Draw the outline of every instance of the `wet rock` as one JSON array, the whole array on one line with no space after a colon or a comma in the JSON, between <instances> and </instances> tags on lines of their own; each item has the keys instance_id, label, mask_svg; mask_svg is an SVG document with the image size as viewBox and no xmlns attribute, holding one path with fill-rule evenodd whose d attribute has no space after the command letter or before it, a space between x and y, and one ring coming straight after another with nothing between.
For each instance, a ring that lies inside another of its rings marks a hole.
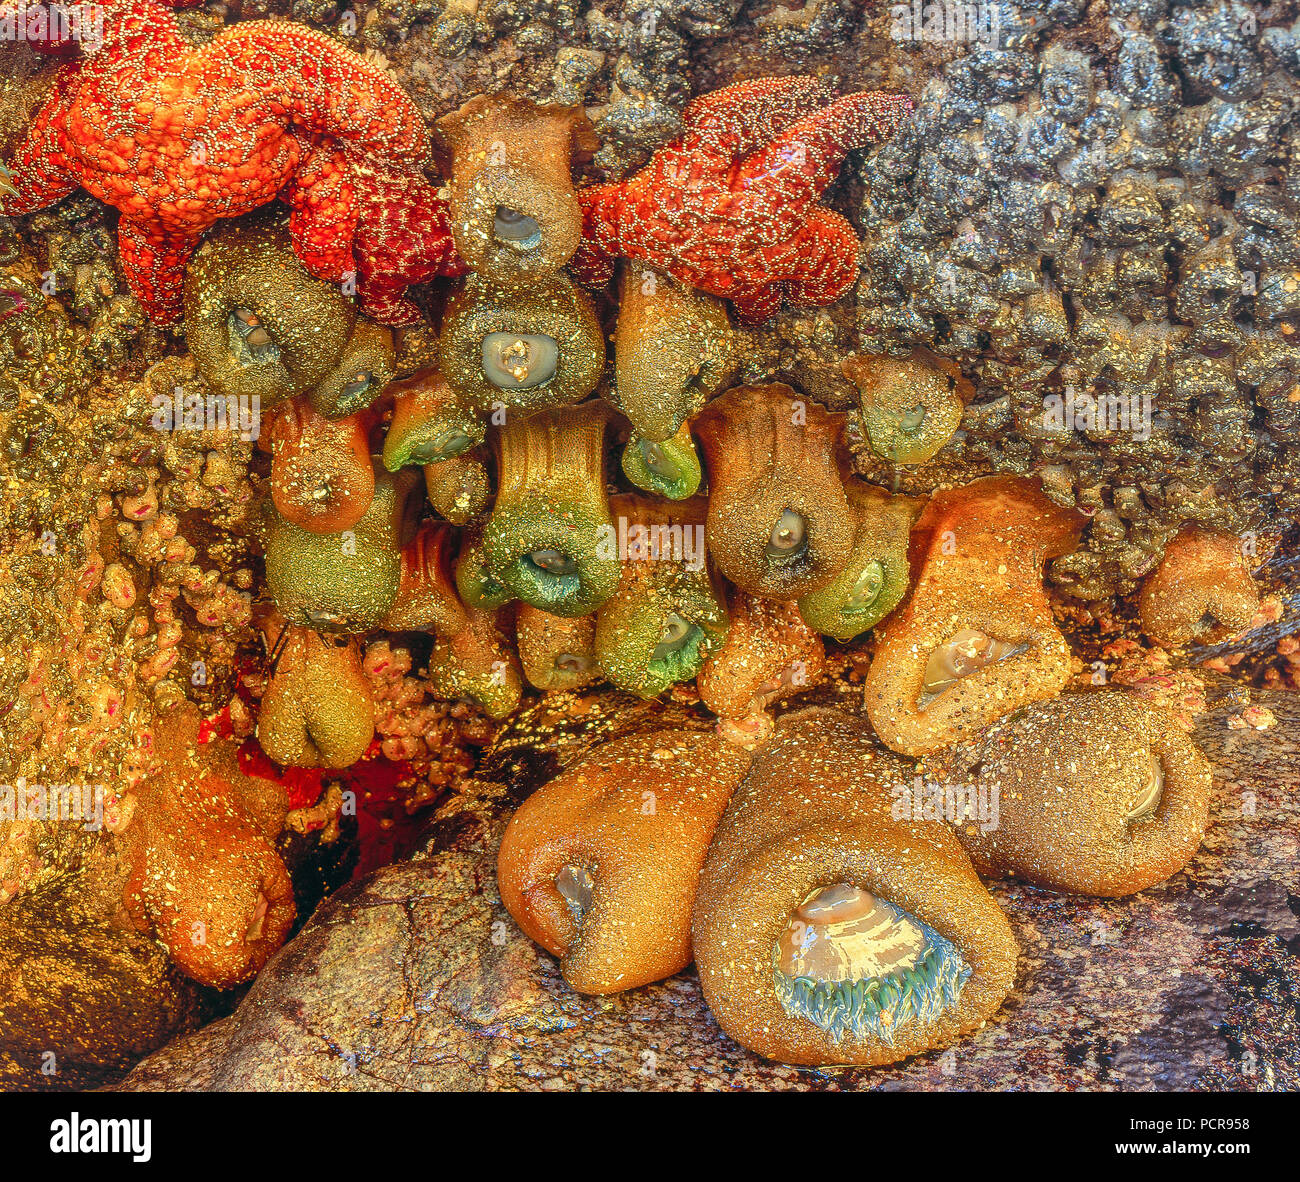
<instances>
[{"instance_id":1,"label":"wet rock","mask_svg":"<svg viewBox=\"0 0 1300 1182\"><path fill-rule=\"evenodd\" d=\"M326 901L299 936L274 959L235 1013L145 1059L121 1086L127 1090L191 1088L368 1090L401 1089L989 1089L1024 1088L1285 1090L1300 1086L1296 1000L1300 987L1300 698L1257 691L1255 700L1278 717L1272 730L1229 729L1227 718L1240 708L1240 692L1231 692L1198 721L1197 738L1216 769L1211 829L1186 874L1126 900L1090 900L1001 881L991 887L1015 929L1022 952L1016 987L999 1013L975 1036L951 1048L880 1070L800 1071L760 1061L722 1036L702 1000L694 972L613 998L583 998L566 987L555 960L523 938L501 906L494 882L495 848L512 803L594 741L616 735L639 710L692 714L684 707L558 696L489 755L472 794L441 810L416 857L378 872ZM842 687L825 691L845 707L857 696Z\"/></svg>"}]
</instances>

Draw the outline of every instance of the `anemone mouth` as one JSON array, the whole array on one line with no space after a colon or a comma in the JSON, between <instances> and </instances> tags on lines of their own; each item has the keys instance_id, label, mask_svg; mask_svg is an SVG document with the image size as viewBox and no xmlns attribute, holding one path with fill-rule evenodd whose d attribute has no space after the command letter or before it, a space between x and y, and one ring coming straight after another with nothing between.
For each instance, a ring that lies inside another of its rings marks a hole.
<instances>
[{"instance_id":1,"label":"anemone mouth","mask_svg":"<svg viewBox=\"0 0 1300 1182\"><path fill-rule=\"evenodd\" d=\"M514 563L513 577L508 579L509 589L526 602L545 610L552 610L571 603L582 593L582 575L580 563L562 550L539 549L520 554Z\"/></svg>"},{"instance_id":2,"label":"anemone mouth","mask_svg":"<svg viewBox=\"0 0 1300 1182\"><path fill-rule=\"evenodd\" d=\"M1192 636L1198 638L1206 635L1214 631L1221 626L1221 622L1211 611L1207 610L1191 625Z\"/></svg>"},{"instance_id":3,"label":"anemone mouth","mask_svg":"<svg viewBox=\"0 0 1300 1182\"><path fill-rule=\"evenodd\" d=\"M785 507L771 529L764 551L764 555L769 564L781 568L793 568L801 566L807 559L809 547L809 531L806 517L793 508Z\"/></svg>"},{"instance_id":4,"label":"anemone mouth","mask_svg":"<svg viewBox=\"0 0 1300 1182\"><path fill-rule=\"evenodd\" d=\"M569 863L561 867L553 881L556 890L564 900L575 926L580 929L586 915L590 910L594 899L595 881L593 872L584 865Z\"/></svg>"},{"instance_id":5,"label":"anemone mouth","mask_svg":"<svg viewBox=\"0 0 1300 1182\"><path fill-rule=\"evenodd\" d=\"M584 654L567 652L562 652L555 655L553 662L553 667L557 672L568 675L582 675L592 670L593 664L591 658Z\"/></svg>"},{"instance_id":6,"label":"anemone mouth","mask_svg":"<svg viewBox=\"0 0 1300 1182\"><path fill-rule=\"evenodd\" d=\"M898 418L898 427L904 433L910 435L916 433L924 426L927 416L927 409L924 403L919 402L912 407L902 412Z\"/></svg>"},{"instance_id":7,"label":"anemone mouth","mask_svg":"<svg viewBox=\"0 0 1300 1182\"><path fill-rule=\"evenodd\" d=\"M642 439L638 444L645 466L650 473L665 482L672 483L679 481L682 475L679 467L668 455L661 443Z\"/></svg>"},{"instance_id":8,"label":"anemone mouth","mask_svg":"<svg viewBox=\"0 0 1300 1182\"><path fill-rule=\"evenodd\" d=\"M809 1020L838 1043L848 1036L860 1040L875 1039L892 1046L897 1029L913 1018L928 1023L956 1003L972 971L955 944L895 904L849 884L839 883L813 891L794 913L774 950L774 988L777 999L787 1016Z\"/></svg>"},{"instance_id":9,"label":"anemone mouth","mask_svg":"<svg viewBox=\"0 0 1300 1182\"><path fill-rule=\"evenodd\" d=\"M351 631L351 622L346 614L326 609L299 608L281 606L281 610L287 622L296 626L310 629L320 634L339 634Z\"/></svg>"},{"instance_id":10,"label":"anemone mouth","mask_svg":"<svg viewBox=\"0 0 1300 1182\"><path fill-rule=\"evenodd\" d=\"M483 338L481 350L482 370L487 381L499 389L512 390L532 389L547 384L555 377L559 364L559 342L550 335L506 332L490 332Z\"/></svg>"},{"instance_id":11,"label":"anemone mouth","mask_svg":"<svg viewBox=\"0 0 1300 1182\"><path fill-rule=\"evenodd\" d=\"M265 934L265 923L269 910L269 902L264 892L259 891L250 920L245 930L244 939L246 943L254 943L260 941Z\"/></svg>"},{"instance_id":12,"label":"anemone mouth","mask_svg":"<svg viewBox=\"0 0 1300 1182\"><path fill-rule=\"evenodd\" d=\"M646 671L654 682L661 682L665 685L689 679L698 672L706 655L707 635L701 626L676 612L670 612L665 619L659 641L655 646L646 665Z\"/></svg>"},{"instance_id":13,"label":"anemone mouth","mask_svg":"<svg viewBox=\"0 0 1300 1182\"><path fill-rule=\"evenodd\" d=\"M1162 804L1166 780L1166 774L1163 760L1157 752L1149 752L1149 762L1143 770L1143 782L1124 817L1128 824L1133 825L1144 821L1154 816Z\"/></svg>"},{"instance_id":14,"label":"anemone mouth","mask_svg":"<svg viewBox=\"0 0 1300 1182\"><path fill-rule=\"evenodd\" d=\"M949 639L932 650L925 666L921 691L917 700L918 709L923 710L962 681L983 669L1024 654L1030 647L1029 642L1016 643L999 639L975 628L963 628L954 633Z\"/></svg>"},{"instance_id":15,"label":"anemone mouth","mask_svg":"<svg viewBox=\"0 0 1300 1182\"><path fill-rule=\"evenodd\" d=\"M230 351L239 368L277 362L281 355L280 349L260 318L252 309L237 306L227 316L227 332Z\"/></svg>"},{"instance_id":16,"label":"anemone mouth","mask_svg":"<svg viewBox=\"0 0 1300 1182\"><path fill-rule=\"evenodd\" d=\"M493 236L497 242L521 254L525 254L537 249L542 243L542 228L536 219L512 207L498 204L496 208L493 221Z\"/></svg>"},{"instance_id":17,"label":"anemone mouth","mask_svg":"<svg viewBox=\"0 0 1300 1182\"><path fill-rule=\"evenodd\" d=\"M510 599L510 592L491 575L484 563L478 563L457 580L458 590L464 602L469 606L484 610L491 610L501 606Z\"/></svg>"},{"instance_id":18,"label":"anemone mouth","mask_svg":"<svg viewBox=\"0 0 1300 1182\"><path fill-rule=\"evenodd\" d=\"M872 559L861 571L845 599L842 608L846 614L857 615L867 612L878 600L884 588L885 580L885 572L881 561Z\"/></svg>"}]
</instances>

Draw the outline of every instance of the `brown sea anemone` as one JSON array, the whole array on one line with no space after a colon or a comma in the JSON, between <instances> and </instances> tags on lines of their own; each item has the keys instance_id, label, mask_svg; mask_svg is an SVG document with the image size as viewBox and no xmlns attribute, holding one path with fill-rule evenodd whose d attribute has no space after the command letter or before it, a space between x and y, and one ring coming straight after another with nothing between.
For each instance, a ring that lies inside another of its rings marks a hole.
<instances>
[{"instance_id":1,"label":"brown sea anemone","mask_svg":"<svg viewBox=\"0 0 1300 1182\"><path fill-rule=\"evenodd\" d=\"M655 730L604 744L529 797L512 818L502 841L498 863L498 885L504 905L527 935L559 958L566 981L581 993L615 993L667 977L685 968L691 959L691 915L698 874L719 817L750 761L742 751L705 732Z\"/></svg>"},{"instance_id":2,"label":"brown sea anemone","mask_svg":"<svg viewBox=\"0 0 1300 1182\"><path fill-rule=\"evenodd\" d=\"M1069 648L1053 617L1042 579L1044 562L1076 546L1083 518L1048 501L1033 481L997 475L933 495L912 532L909 554L913 585L896 612L876 627L877 645L864 686L866 710L878 735L890 748L914 756L949 745L1021 706L1059 694L1070 676Z\"/></svg>"},{"instance_id":3,"label":"brown sea anemone","mask_svg":"<svg viewBox=\"0 0 1300 1182\"><path fill-rule=\"evenodd\" d=\"M693 923L694 954L705 998L723 1030L736 1041L770 1059L802 1065L883 1064L951 1043L987 1020L1001 1004L1014 981L1017 947L1009 924L982 884L952 831L942 822L898 818L893 803L914 775L908 764L876 745L862 721L839 712L812 709L783 716L771 744L758 754L721 820L700 877Z\"/></svg>"},{"instance_id":4,"label":"brown sea anemone","mask_svg":"<svg viewBox=\"0 0 1300 1182\"><path fill-rule=\"evenodd\" d=\"M1191 739L1164 710L1120 690L1074 693L1034 704L995 724L970 744L941 757L941 779L974 796L982 816L958 823L960 840L983 872L1011 874L1042 887L1111 898L1137 892L1164 880L1183 868L1196 852L1207 825L1211 770Z\"/></svg>"}]
</instances>

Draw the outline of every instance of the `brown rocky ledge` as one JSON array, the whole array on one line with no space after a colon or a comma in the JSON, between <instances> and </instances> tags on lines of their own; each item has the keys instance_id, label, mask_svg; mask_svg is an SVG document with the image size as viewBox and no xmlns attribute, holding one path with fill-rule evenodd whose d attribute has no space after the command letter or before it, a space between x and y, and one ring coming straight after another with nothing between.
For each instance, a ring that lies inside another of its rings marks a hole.
<instances>
[{"instance_id":1,"label":"brown rocky ledge","mask_svg":"<svg viewBox=\"0 0 1300 1182\"><path fill-rule=\"evenodd\" d=\"M1186 873L1129 899L1109 900L1064 896L1008 882L993 885L1023 949L1015 988L996 1018L964 1043L881 1070L796 1070L764 1062L724 1038L708 1012L693 972L612 998L584 998L566 987L555 960L521 935L500 904L494 879L496 845L513 804L594 740L615 737L644 710L690 715L682 706L556 695L530 712L487 757L472 794L439 811L419 854L343 890L322 905L301 933L272 960L234 1014L178 1040L140 1063L121 1085L124 1090L225 1089L401 1090L740 1089L1187 1089L1286 1090L1300 1085L1300 696L1255 691L1253 702L1272 711L1278 724L1269 730L1241 729L1242 692L1225 683L1209 686L1210 709L1198 719L1197 739L1216 769L1211 829ZM843 687L824 691L847 705L856 697Z\"/></svg>"}]
</instances>

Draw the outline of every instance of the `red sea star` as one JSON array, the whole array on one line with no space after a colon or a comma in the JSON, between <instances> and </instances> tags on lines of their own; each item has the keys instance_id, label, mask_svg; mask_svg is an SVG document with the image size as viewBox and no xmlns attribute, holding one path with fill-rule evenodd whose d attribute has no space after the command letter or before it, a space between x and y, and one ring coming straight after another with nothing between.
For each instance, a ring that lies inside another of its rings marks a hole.
<instances>
[{"instance_id":1,"label":"red sea star","mask_svg":"<svg viewBox=\"0 0 1300 1182\"><path fill-rule=\"evenodd\" d=\"M393 326L418 322L423 318L417 307L405 298L406 287L440 276L455 277L468 273L451 237L447 199L423 177L394 171L377 163L367 162L354 166L353 181L361 213L355 243L361 310L374 319Z\"/></svg>"},{"instance_id":2,"label":"red sea star","mask_svg":"<svg viewBox=\"0 0 1300 1182\"><path fill-rule=\"evenodd\" d=\"M584 216L584 241L570 266L582 281L597 284L609 281L616 255L640 259L701 290L732 300L743 323L759 324L787 303L823 306L838 300L857 278L859 242L848 220L816 203L822 191L833 181L847 152L887 137L913 106L907 96L870 92L851 94L827 105L827 88L817 79L790 77L743 82L694 100L684 112L685 134L658 150L644 169L629 180L578 190Z\"/></svg>"},{"instance_id":3,"label":"red sea star","mask_svg":"<svg viewBox=\"0 0 1300 1182\"><path fill-rule=\"evenodd\" d=\"M173 13L158 0L111 0L100 47L61 68L54 90L10 163L13 185L22 196L7 198L2 211L11 215L36 211L61 199L79 185L120 210L119 252L127 280L154 319L167 324L179 317L184 267L201 236L215 221L246 213L285 192L296 251L314 275L341 283L354 271L352 248L359 208L353 165L366 157L385 160L385 168L417 170L429 151L427 128L408 96L381 71L322 33L289 22L256 21L237 24L199 48L182 40ZM382 228L371 232L371 241L384 239Z\"/></svg>"}]
</instances>

